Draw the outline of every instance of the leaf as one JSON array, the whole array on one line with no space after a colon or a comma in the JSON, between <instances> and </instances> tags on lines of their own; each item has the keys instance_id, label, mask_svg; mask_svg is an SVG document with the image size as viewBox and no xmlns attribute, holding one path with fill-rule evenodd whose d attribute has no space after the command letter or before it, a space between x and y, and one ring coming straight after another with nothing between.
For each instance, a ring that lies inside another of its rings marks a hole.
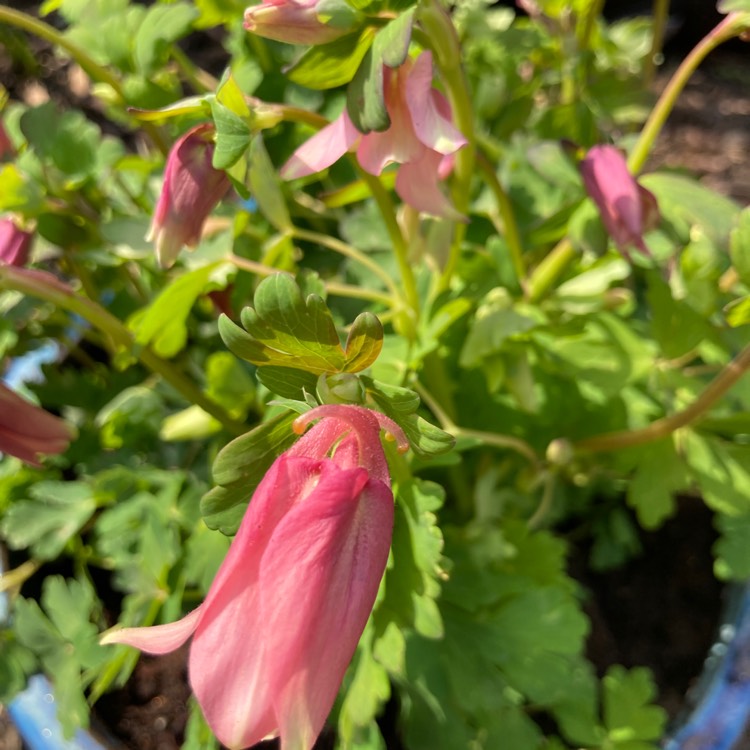
<instances>
[{"instance_id":1,"label":"leaf","mask_svg":"<svg viewBox=\"0 0 750 750\"><path fill-rule=\"evenodd\" d=\"M266 278L258 285L254 300L255 308L245 308L240 315L246 332L223 315L219 321L219 331L225 343L234 354L261 367L272 367L303 371L308 374L317 375L341 372L354 372L370 365L379 354L382 343L382 327L376 317L367 313L360 315L355 321L345 350L341 345L331 314L323 300L316 295L309 295L305 300L292 275L280 273Z\"/></svg>"},{"instance_id":2,"label":"leaf","mask_svg":"<svg viewBox=\"0 0 750 750\"><path fill-rule=\"evenodd\" d=\"M40 481L28 489L29 499L13 503L8 509L0 525L0 529L12 550L30 547L33 555L44 560L52 560L59 556L67 543L84 525L91 518L98 505L90 486L82 481L59 482L55 481Z\"/></svg>"},{"instance_id":3,"label":"leaf","mask_svg":"<svg viewBox=\"0 0 750 750\"><path fill-rule=\"evenodd\" d=\"M750 294L734 301L726 306L723 311L725 315L727 324L733 327L738 327L750 323Z\"/></svg>"},{"instance_id":4,"label":"leaf","mask_svg":"<svg viewBox=\"0 0 750 750\"><path fill-rule=\"evenodd\" d=\"M649 274L647 300L651 309L653 334L665 356L671 359L678 358L693 349L713 331L705 318L693 309L686 301L674 299L668 285L655 274Z\"/></svg>"},{"instance_id":5,"label":"leaf","mask_svg":"<svg viewBox=\"0 0 750 750\"><path fill-rule=\"evenodd\" d=\"M211 165L216 169L228 169L238 162L250 145L252 140L252 132L250 126L244 119L233 112L216 99L210 99L210 105L216 131L216 144Z\"/></svg>"},{"instance_id":6,"label":"leaf","mask_svg":"<svg viewBox=\"0 0 750 750\"><path fill-rule=\"evenodd\" d=\"M361 32L346 35L334 41L325 44L313 46L301 56L299 60L286 70L288 78L295 83L312 89L321 90L329 89L349 83L355 74L361 62L374 40L375 28L365 27Z\"/></svg>"},{"instance_id":7,"label":"leaf","mask_svg":"<svg viewBox=\"0 0 750 750\"><path fill-rule=\"evenodd\" d=\"M455 438L440 428L428 422L415 412L419 405L419 396L412 391L404 388L386 385L370 378L362 377L362 381L370 394L382 411L402 428L413 450L421 457L431 457L451 451L455 444Z\"/></svg>"},{"instance_id":8,"label":"leaf","mask_svg":"<svg viewBox=\"0 0 750 750\"><path fill-rule=\"evenodd\" d=\"M673 494L688 486L687 468L684 461L676 452L672 437L651 443L647 447L637 450L636 472L628 486L627 503L636 510L639 522L644 529L655 530L676 511L676 507Z\"/></svg>"},{"instance_id":9,"label":"leaf","mask_svg":"<svg viewBox=\"0 0 750 750\"><path fill-rule=\"evenodd\" d=\"M366 134L372 131L384 132L390 125L390 120L385 106L384 95L384 64L393 69L403 64L406 59L410 42L415 9L413 8L391 21L377 33L372 47L368 50L347 91L347 111L355 127L361 132Z\"/></svg>"},{"instance_id":10,"label":"leaf","mask_svg":"<svg viewBox=\"0 0 750 750\"><path fill-rule=\"evenodd\" d=\"M250 145L249 154L250 167L248 175L250 188L263 214L276 229L282 232L289 232L292 228L292 223L282 191L278 175L266 151L261 134L256 134Z\"/></svg>"},{"instance_id":11,"label":"leaf","mask_svg":"<svg viewBox=\"0 0 750 750\"><path fill-rule=\"evenodd\" d=\"M742 13L745 12L750 12L750 0L720 0L717 4L717 8L720 13L727 14L734 12Z\"/></svg>"},{"instance_id":12,"label":"leaf","mask_svg":"<svg viewBox=\"0 0 750 750\"><path fill-rule=\"evenodd\" d=\"M0 166L0 211L22 210L32 215L41 209L43 197L40 185L19 170L15 164L10 163Z\"/></svg>"},{"instance_id":13,"label":"leaf","mask_svg":"<svg viewBox=\"0 0 750 750\"><path fill-rule=\"evenodd\" d=\"M717 577L723 580L733 580L742 582L750 578L750 545L748 541L750 537L750 512L739 516L733 516L722 514L717 514L715 522L716 526L721 535L714 547L715 560L714 570Z\"/></svg>"},{"instance_id":14,"label":"leaf","mask_svg":"<svg viewBox=\"0 0 750 750\"><path fill-rule=\"evenodd\" d=\"M244 94L230 68L228 68L223 76L216 94L216 100L227 109L242 119L247 121L251 116L251 111Z\"/></svg>"},{"instance_id":15,"label":"leaf","mask_svg":"<svg viewBox=\"0 0 750 750\"><path fill-rule=\"evenodd\" d=\"M134 40L134 57L137 68L143 75L150 75L157 67L165 62L169 45L188 34L192 27L192 23L199 15L196 9L185 3L176 2L168 5L157 5L150 7L139 27Z\"/></svg>"},{"instance_id":16,"label":"leaf","mask_svg":"<svg viewBox=\"0 0 750 750\"><path fill-rule=\"evenodd\" d=\"M621 747L626 750L632 741L656 741L661 738L666 725L667 714L660 706L650 705L656 696L656 689L649 670L642 668L626 669L617 665L610 668L603 679L603 711L605 725L608 731L608 736L615 748ZM633 750L640 746L632 745Z\"/></svg>"},{"instance_id":17,"label":"leaf","mask_svg":"<svg viewBox=\"0 0 750 750\"><path fill-rule=\"evenodd\" d=\"M227 444L219 453L213 464L213 477L218 486L207 493L201 500L201 513L207 526L228 535L235 534L252 494L275 459L298 438L290 426L297 414L292 413L277 416Z\"/></svg>"},{"instance_id":18,"label":"leaf","mask_svg":"<svg viewBox=\"0 0 750 750\"><path fill-rule=\"evenodd\" d=\"M730 235L730 256L734 267L737 273L744 284L750 285L750 207L743 209L739 216L738 224L732 231Z\"/></svg>"},{"instance_id":19,"label":"leaf","mask_svg":"<svg viewBox=\"0 0 750 750\"><path fill-rule=\"evenodd\" d=\"M257 374L257 379L273 393L288 399L300 399L305 391L311 394L315 393L318 379L314 374L301 370L289 367L271 366L258 367Z\"/></svg>"},{"instance_id":20,"label":"leaf","mask_svg":"<svg viewBox=\"0 0 750 750\"><path fill-rule=\"evenodd\" d=\"M129 327L134 331L136 342L142 346L151 346L156 353L165 358L171 358L183 349L187 340L187 318L198 297L208 292L227 287L229 273L235 271L229 263L216 262L201 267L183 274L164 288L152 303L132 316L128 322Z\"/></svg>"},{"instance_id":21,"label":"leaf","mask_svg":"<svg viewBox=\"0 0 750 750\"><path fill-rule=\"evenodd\" d=\"M388 611L396 621L408 626L412 625L418 633L428 638L440 638L443 634L442 618L436 602L440 589L439 578L443 575L441 566L443 545L443 539L435 514L444 501L444 491L438 484L414 479L396 484L396 514L392 547L393 563L386 572L385 597L376 614L376 621Z\"/></svg>"}]
</instances>

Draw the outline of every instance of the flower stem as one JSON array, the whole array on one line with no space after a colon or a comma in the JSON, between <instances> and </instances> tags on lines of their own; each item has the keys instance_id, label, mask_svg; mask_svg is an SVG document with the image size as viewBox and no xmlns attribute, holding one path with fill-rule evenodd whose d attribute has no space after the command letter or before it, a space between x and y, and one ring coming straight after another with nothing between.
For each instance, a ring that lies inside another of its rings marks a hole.
<instances>
[{"instance_id":1,"label":"flower stem","mask_svg":"<svg viewBox=\"0 0 750 750\"><path fill-rule=\"evenodd\" d=\"M481 151L477 156L477 162L485 177L487 183L495 198L504 229L504 235L507 242L512 264L519 283L523 285L526 275L521 239L510 198L500 182L493 166Z\"/></svg>"},{"instance_id":2,"label":"flower stem","mask_svg":"<svg viewBox=\"0 0 750 750\"><path fill-rule=\"evenodd\" d=\"M645 62L644 71L644 85L648 87L652 82L656 71L657 59L661 54L669 12L670 0L654 0L652 14L653 19L652 30L653 34L652 41L648 56Z\"/></svg>"},{"instance_id":3,"label":"flower stem","mask_svg":"<svg viewBox=\"0 0 750 750\"><path fill-rule=\"evenodd\" d=\"M729 14L693 48L675 72L659 98L641 132L628 160L628 167L633 174L639 173L645 163L651 149L675 104L678 97L694 72L711 51L724 42L738 35L750 25L750 13L738 12Z\"/></svg>"},{"instance_id":4,"label":"flower stem","mask_svg":"<svg viewBox=\"0 0 750 750\"><path fill-rule=\"evenodd\" d=\"M395 299L400 297L398 290L389 274L365 254L344 242L328 235L310 230L294 227L291 234L297 239L308 241L322 246L358 262L369 270L383 282Z\"/></svg>"},{"instance_id":5,"label":"flower stem","mask_svg":"<svg viewBox=\"0 0 750 750\"><path fill-rule=\"evenodd\" d=\"M680 412L657 420L643 429L619 431L584 439L573 444L575 450L583 452L605 452L642 444L665 438L675 431L696 421L716 403L750 368L750 344L730 362L718 374L692 404Z\"/></svg>"},{"instance_id":6,"label":"flower stem","mask_svg":"<svg viewBox=\"0 0 750 750\"><path fill-rule=\"evenodd\" d=\"M569 238L565 237L554 247L532 272L527 283L527 296L529 301L537 302L545 296L575 257L577 252Z\"/></svg>"},{"instance_id":7,"label":"flower stem","mask_svg":"<svg viewBox=\"0 0 750 750\"><path fill-rule=\"evenodd\" d=\"M395 302L390 295L378 291L337 282L327 281L324 282L326 290L331 295L379 302L391 307ZM226 259L238 268L262 277L266 277L278 273L279 269L232 254Z\"/></svg>"},{"instance_id":8,"label":"flower stem","mask_svg":"<svg viewBox=\"0 0 750 750\"><path fill-rule=\"evenodd\" d=\"M243 424L235 420L218 404L208 397L172 363L161 358L146 346L137 345L132 334L120 321L99 305L91 300L76 294L71 288L48 273L2 265L0 269L0 289L10 289L44 300L81 317L108 337L110 351L126 350L153 372L158 374L189 402L197 405L221 423L228 432L237 435L246 432Z\"/></svg>"}]
</instances>

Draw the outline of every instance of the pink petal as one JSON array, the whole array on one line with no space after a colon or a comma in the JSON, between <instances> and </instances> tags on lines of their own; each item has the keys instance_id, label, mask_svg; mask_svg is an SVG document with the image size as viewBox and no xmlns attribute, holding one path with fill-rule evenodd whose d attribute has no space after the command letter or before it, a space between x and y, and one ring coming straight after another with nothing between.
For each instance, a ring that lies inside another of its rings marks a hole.
<instances>
[{"instance_id":1,"label":"pink petal","mask_svg":"<svg viewBox=\"0 0 750 750\"><path fill-rule=\"evenodd\" d=\"M316 12L317 0L272 0L247 8L244 15L244 25L247 30L263 37L287 43L312 45L330 42L349 32L349 28L342 28L319 21Z\"/></svg>"},{"instance_id":2,"label":"pink petal","mask_svg":"<svg viewBox=\"0 0 750 750\"><path fill-rule=\"evenodd\" d=\"M393 496L384 484L370 479L365 469L340 469L332 460L324 463L319 484L306 500L294 506L275 529L261 564L259 588L270 683L283 747L304 750L311 748L326 719L372 608L387 560L393 524Z\"/></svg>"},{"instance_id":3,"label":"pink petal","mask_svg":"<svg viewBox=\"0 0 750 750\"><path fill-rule=\"evenodd\" d=\"M204 612L192 643L189 662L190 681L207 721L221 742L229 747L248 747L276 730L278 726L271 707L270 672L266 662L267 644L264 619L258 605L258 573L261 559L276 528L292 506L307 504L307 496L316 491L323 462L285 454L276 460L256 490L239 530L202 606Z\"/></svg>"},{"instance_id":4,"label":"pink petal","mask_svg":"<svg viewBox=\"0 0 750 750\"><path fill-rule=\"evenodd\" d=\"M395 184L395 190L402 200L418 210L431 215L458 221L466 221L465 217L454 208L450 200L444 195L439 186L438 179L438 174L442 160L441 155L434 151L430 151L426 149L421 159L411 162L400 167Z\"/></svg>"},{"instance_id":5,"label":"pink petal","mask_svg":"<svg viewBox=\"0 0 750 750\"><path fill-rule=\"evenodd\" d=\"M433 74L432 54L426 50L417 58L408 74L405 85L405 98L411 117L412 124L418 138L425 146L442 154L452 154L467 143L466 138L453 124L451 109L445 97L432 86Z\"/></svg>"},{"instance_id":6,"label":"pink petal","mask_svg":"<svg viewBox=\"0 0 750 750\"><path fill-rule=\"evenodd\" d=\"M294 179L321 171L334 163L353 147L357 140L361 136L352 123L345 109L339 117L321 130L298 148L282 168L280 174L285 179Z\"/></svg>"},{"instance_id":7,"label":"pink petal","mask_svg":"<svg viewBox=\"0 0 750 750\"><path fill-rule=\"evenodd\" d=\"M149 627L123 628L118 630L114 630L101 637L100 641L101 645L120 644L129 645L151 654L163 654L174 650L183 644L194 633L201 615L203 605L194 610L177 622Z\"/></svg>"}]
</instances>

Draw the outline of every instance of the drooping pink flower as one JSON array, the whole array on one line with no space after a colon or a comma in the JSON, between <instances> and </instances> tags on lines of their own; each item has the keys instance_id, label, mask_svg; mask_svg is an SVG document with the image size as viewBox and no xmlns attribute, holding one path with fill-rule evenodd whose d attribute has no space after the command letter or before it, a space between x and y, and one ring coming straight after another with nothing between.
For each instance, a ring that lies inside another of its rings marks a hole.
<instances>
[{"instance_id":1,"label":"drooping pink flower","mask_svg":"<svg viewBox=\"0 0 750 750\"><path fill-rule=\"evenodd\" d=\"M172 265L183 246L194 247L199 243L204 222L215 206L229 191L231 184L225 172L212 167L214 148L212 137L214 130L212 124L203 124L191 129L175 143L168 156L161 193L155 211L147 239L155 241L157 260L162 267L168 267Z\"/></svg>"},{"instance_id":2,"label":"drooping pink flower","mask_svg":"<svg viewBox=\"0 0 750 750\"><path fill-rule=\"evenodd\" d=\"M394 513L388 468L379 435L382 427L406 449L406 439L398 426L375 411L352 405L322 405L295 420L295 429L302 429L314 420L320 420L295 445L275 461L256 490L238 532L203 604L176 623L110 632L101 643L125 643L151 653L165 653L178 647L192 635L189 659L190 682L208 722L219 740L230 748L245 748L269 736L280 736L283 750L310 750L325 721L372 608L389 553Z\"/></svg>"},{"instance_id":3,"label":"drooping pink flower","mask_svg":"<svg viewBox=\"0 0 750 750\"><path fill-rule=\"evenodd\" d=\"M360 133L351 121L346 110L335 120L299 147L281 170L282 177L289 179L305 176L325 169L350 150L356 148L358 161L364 170L378 176L391 162L400 164L395 186L396 192L408 204L425 213L455 219L462 218L441 190L439 184L452 171L454 155L467 141L453 123L450 105L441 92L433 87L433 61L430 51L424 51L414 60L409 59L399 68L383 67L385 104L391 124L384 132Z\"/></svg>"},{"instance_id":4,"label":"drooping pink flower","mask_svg":"<svg viewBox=\"0 0 750 750\"><path fill-rule=\"evenodd\" d=\"M319 0L265 0L258 5L247 8L244 15L244 28L260 36L282 42L294 44L316 45L330 42L350 32L355 28L358 15L355 10L351 8L351 24L338 22L334 25L326 22L318 14Z\"/></svg>"},{"instance_id":5,"label":"drooping pink flower","mask_svg":"<svg viewBox=\"0 0 750 750\"><path fill-rule=\"evenodd\" d=\"M0 219L0 262L20 267L24 266L27 262L33 238L33 233L26 231L19 227L13 219L7 216Z\"/></svg>"},{"instance_id":6,"label":"drooping pink flower","mask_svg":"<svg viewBox=\"0 0 750 750\"><path fill-rule=\"evenodd\" d=\"M31 465L40 466L38 455L43 454L56 454L64 452L75 434L74 428L62 420L18 395L0 381L0 452L12 455Z\"/></svg>"},{"instance_id":7,"label":"drooping pink flower","mask_svg":"<svg viewBox=\"0 0 750 750\"><path fill-rule=\"evenodd\" d=\"M659 220L658 206L655 196L649 191L639 185L628 169L625 157L616 147L608 145L592 147L579 165L586 191L596 204L606 231L627 259L627 247L634 246L647 256L651 255L643 239L644 233L656 226Z\"/></svg>"}]
</instances>

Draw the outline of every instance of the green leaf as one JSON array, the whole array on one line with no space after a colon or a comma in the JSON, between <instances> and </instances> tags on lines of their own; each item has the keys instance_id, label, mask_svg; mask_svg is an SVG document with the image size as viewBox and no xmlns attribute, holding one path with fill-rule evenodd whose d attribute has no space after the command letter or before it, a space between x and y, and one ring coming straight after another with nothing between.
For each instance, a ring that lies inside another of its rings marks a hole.
<instances>
[{"instance_id":1,"label":"green leaf","mask_svg":"<svg viewBox=\"0 0 750 750\"><path fill-rule=\"evenodd\" d=\"M678 490L685 489L688 484L687 468L683 459L678 455L672 437L651 443L647 446L636 450L636 473L628 485L627 500L628 504L635 509L640 523L645 529L652 530L657 528L676 511L676 506L673 496Z\"/></svg>"},{"instance_id":2,"label":"green leaf","mask_svg":"<svg viewBox=\"0 0 750 750\"><path fill-rule=\"evenodd\" d=\"M59 482L55 481L40 481L28 489L29 499L13 503L8 509L0 525L0 530L12 550L30 547L33 555L44 560L50 560L58 557L69 540L80 531L96 510L97 502L90 486L82 481Z\"/></svg>"},{"instance_id":3,"label":"green leaf","mask_svg":"<svg viewBox=\"0 0 750 750\"><path fill-rule=\"evenodd\" d=\"M717 8L720 13L727 14L734 12L744 13L745 12L750 12L750 0L720 0L717 4Z\"/></svg>"},{"instance_id":4,"label":"green leaf","mask_svg":"<svg viewBox=\"0 0 750 750\"><path fill-rule=\"evenodd\" d=\"M694 348L711 333L711 328L704 317L694 310L686 301L673 298L670 288L657 274L649 274L647 299L651 309L653 333L665 356L671 359L678 358Z\"/></svg>"},{"instance_id":5,"label":"green leaf","mask_svg":"<svg viewBox=\"0 0 750 750\"><path fill-rule=\"evenodd\" d=\"M246 121L251 117L251 111L244 94L231 70L227 69L216 92L216 100L227 109L242 119Z\"/></svg>"},{"instance_id":6,"label":"green leaf","mask_svg":"<svg viewBox=\"0 0 750 750\"><path fill-rule=\"evenodd\" d=\"M714 553L716 557L714 568L717 577L724 580L746 581L750 576L750 545L748 541L750 537L750 512L739 516L733 516L722 514L717 514L715 522L716 526L721 535L714 547Z\"/></svg>"},{"instance_id":7,"label":"green leaf","mask_svg":"<svg viewBox=\"0 0 750 750\"><path fill-rule=\"evenodd\" d=\"M390 125L390 120L385 106L384 95L384 64L393 69L399 66L407 59L415 9L413 8L391 21L377 33L373 45L368 51L358 69L347 91L347 111L352 121L360 132L385 131Z\"/></svg>"},{"instance_id":8,"label":"green leaf","mask_svg":"<svg viewBox=\"0 0 750 750\"><path fill-rule=\"evenodd\" d=\"M280 415L260 425L251 431L227 444L219 453L213 465L213 477L218 486L207 493L201 500L201 513L207 526L228 535L235 534L252 494L275 459L298 438L290 426L296 415L292 413Z\"/></svg>"},{"instance_id":9,"label":"green leaf","mask_svg":"<svg viewBox=\"0 0 750 750\"><path fill-rule=\"evenodd\" d=\"M42 159L51 161L70 180L71 186L79 184L94 173L97 168L97 152L101 137L100 129L78 111L67 111L60 113L53 102L49 101L24 113L20 120L21 130L31 146ZM54 123L54 127L50 127L50 123Z\"/></svg>"},{"instance_id":10,"label":"green leaf","mask_svg":"<svg viewBox=\"0 0 750 750\"><path fill-rule=\"evenodd\" d=\"M255 135L250 145L249 156L250 166L248 174L250 189L258 204L262 213L275 228L281 232L289 232L292 228L292 223L282 191L278 175L266 151L261 134Z\"/></svg>"},{"instance_id":11,"label":"green leaf","mask_svg":"<svg viewBox=\"0 0 750 750\"><path fill-rule=\"evenodd\" d=\"M185 3L176 2L168 5L159 4L151 7L146 14L139 28L134 41L134 57L137 68L142 74L147 75L153 73L155 69L166 61L168 48L173 43L190 32L193 22L199 15L196 9Z\"/></svg>"},{"instance_id":12,"label":"green leaf","mask_svg":"<svg viewBox=\"0 0 750 750\"><path fill-rule=\"evenodd\" d=\"M314 394L317 386L317 378L314 374L301 370L288 367L270 366L258 367L257 374L257 379L273 393L288 399L301 399L303 393Z\"/></svg>"},{"instance_id":13,"label":"green leaf","mask_svg":"<svg viewBox=\"0 0 750 750\"><path fill-rule=\"evenodd\" d=\"M313 46L306 52L287 71L288 78L295 83L313 89L325 90L349 83L355 74L361 62L374 40L375 29L366 26L362 31L344 36L334 41L325 44Z\"/></svg>"},{"instance_id":14,"label":"green leaf","mask_svg":"<svg viewBox=\"0 0 750 750\"><path fill-rule=\"evenodd\" d=\"M727 305L724 309L724 313L728 324L732 327L738 327L750 323L750 295L738 299Z\"/></svg>"},{"instance_id":15,"label":"green leaf","mask_svg":"<svg viewBox=\"0 0 750 750\"><path fill-rule=\"evenodd\" d=\"M103 448L111 450L120 448L124 445L132 445L152 439L154 434L164 415L164 406L161 396L151 388L144 386L134 386L122 390L96 414L95 424L101 429L101 440Z\"/></svg>"},{"instance_id":16,"label":"green leaf","mask_svg":"<svg viewBox=\"0 0 750 750\"><path fill-rule=\"evenodd\" d=\"M443 634L443 622L436 600L440 592L439 580L443 574L441 566L443 545L443 539L435 514L444 501L444 491L439 485L421 480L398 481L395 490L397 500L392 547L393 564L386 570L385 597L376 613L376 620L387 612L398 622L414 627L417 632L428 638L440 638Z\"/></svg>"},{"instance_id":17,"label":"green leaf","mask_svg":"<svg viewBox=\"0 0 750 750\"><path fill-rule=\"evenodd\" d=\"M192 696L189 700L189 713L187 723L185 729L185 738L181 746L181 750L218 750L219 744L213 732L206 721L200 707L196 699Z\"/></svg>"},{"instance_id":18,"label":"green leaf","mask_svg":"<svg viewBox=\"0 0 750 750\"><path fill-rule=\"evenodd\" d=\"M382 411L402 428L413 450L421 457L430 457L446 453L455 446L455 437L427 421L415 413L419 403L419 396L409 389L387 385L366 377L361 377L362 382Z\"/></svg>"},{"instance_id":19,"label":"green leaf","mask_svg":"<svg viewBox=\"0 0 750 750\"><path fill-rule=\"evenodd\" d=\"M750 208L746 208L739 214L738 224L732 231L730 237L730 256L734 267L744 284L750 285Z\"/></svg>"},{"instance_id":20,"label":"green leaf","mask_svg":"<svg viewBox=\"0 0 750 750\"><path fill-rule=\"evenodd\" d=\"M0 166L0 211L18 211L22 210L26 213L33 214L40 210L42 206L42 191L39 184L22 173L15 164L10 163Z\"/></svg>"},{"instance_id":21,"label":"green leaf","mask_svg":"<svg viewBox=\"0 0 750 750\"><path fill-rule=\"evenodd\" d=\"M210 291L226 288L228 277L235 270L229 263L215 262L183 274L163 289L158 296L149 306L138 311L127 323L134 332L136 341L140 346L151 346L156 353L165 358L171 358L183 349L187 340L187 318L198 297Z\"/></svg>"},{"instance_id":22,"label":"green leaf","mask_svg":"<svg viewBox=\"0 0 750 750\"><path fill-rule=\"evenodd\" d=\"M641 741L657 741L662 737L666 724L667 714L660 706L650 705L656 696L656 689L649 670L642 668L627 670L619 665L609 669L603 680L603 706L604 720L612 746L624 750L637 750L645 746L630 743Z\"/></svg>"},{"instance_id":23,"label":"green leaf","mask_svg":"<svg viewBox=\"0 0 750 750\"><path fill-rule=\"evenodd\" d=\"M234 354L259 366L302 370L310 376L340 372L354 372L370 365L379 354L382 343L382 327L376 317L367 313L360 315L355 321L345 349L341 345L331 314L323 300L315 294L304 299L298 286L291 275L279 273L266 278L258 285L254 300L255 308L245 308L240 316L247 333L223 315L219 321L219 331L225 343ZM309 382L306 375L300 384Z\"/></svg>"},{"instance_id":24,"label":"green leaf","mask_svg":"<svg viewBox=\"0 0 750 750\"><path fill-rule=\"evenodd\" d=\"M214 169L228 169L238 162L250 145L252 140L252 131L246 120L234 113L216 99L211 99L210 104L216 132L216 144L212 161Z\"/></svg>"}]
</instances>

